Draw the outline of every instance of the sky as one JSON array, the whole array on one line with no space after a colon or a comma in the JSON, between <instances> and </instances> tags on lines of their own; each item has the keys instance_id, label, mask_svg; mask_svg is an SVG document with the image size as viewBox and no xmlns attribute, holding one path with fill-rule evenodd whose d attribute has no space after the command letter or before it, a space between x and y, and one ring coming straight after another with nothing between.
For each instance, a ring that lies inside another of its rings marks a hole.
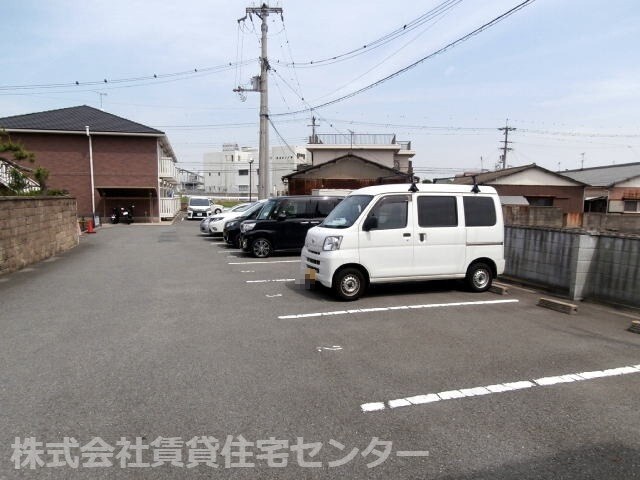
<instances>
[{"instance_id":1,"label":"sky","mask_svg":"<svg viewBox=\"0 0 640 480\"><path fill-rule=\"evenodd\" d=\"M269 101L271 145L304 145L311 132L311 109L364 88L429 56L415 67L359 94L313 111L319 122L318 133L396 134L398 139L413 142L415 173L422 178L444 177L467 171L495 168L500 156L505 123L517 130L509 132L508 166L536 163L553 171L640 161L640 3L635 0L536 0L486 30L434 56L430 55L518 5L522 0L447 0L345 1L272 0L270 6L283 8L283 14L268 18ZM128 0L4 0L2 9L4 46L0 62L0 117L86 104L166 132L182 167L200 171L204 152L220 151L224 142L257 148L259 95L248 91L243 98L232 90L239 86L249 87L251 77L259 74L260 18L238 21L255 2L211 0L168 1ZM381 44L376 41L400 30L401 34Z\"/></svg>"}]
</instances>

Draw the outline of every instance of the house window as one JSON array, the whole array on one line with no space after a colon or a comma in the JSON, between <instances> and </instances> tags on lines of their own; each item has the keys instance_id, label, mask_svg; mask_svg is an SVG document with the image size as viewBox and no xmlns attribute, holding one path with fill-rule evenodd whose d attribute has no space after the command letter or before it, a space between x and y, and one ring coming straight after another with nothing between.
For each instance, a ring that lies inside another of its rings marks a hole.
<instances>
[{"instance_id":1,"label":"house window","mask_svg":"<svg viewBox=\"0 0 640 480\"><path fill-rule=\"evenodd\" d=\"M624 203L624 212L632 213L636 213L640 212L640 200L625 200Z\"/></svg>"},{"instance_id":2,"label":"house window","mask_svg":"<svg viewBox=\"0 0 640 480\"><path fill-rule=\"evenodd\" d=\"M238 175L243 176L247 176L249 173L250 172L246 169L240 169L242 170L238 170Z\"/></svg>"},{"instance_id":3,"label":"house window","mask_svg":"<svg viewBox=\"0 0 640 480\"><path fill-rule=\"evenodd\" d=\"M552 197L533 197L527 196L526 198L529 203L530 206L539 207L552 207L554 198Z\"/></svg>"},{"instance_id":4,"label":"house window","mask_svg":"<svg viewBox=\"0 0 640 480\"><path fill-rule=\"evenodd\" d=\"M238 190L241 192L248 192L249 188L248 189L248 185L238 185Z\"/></svg>"}]
</instances>

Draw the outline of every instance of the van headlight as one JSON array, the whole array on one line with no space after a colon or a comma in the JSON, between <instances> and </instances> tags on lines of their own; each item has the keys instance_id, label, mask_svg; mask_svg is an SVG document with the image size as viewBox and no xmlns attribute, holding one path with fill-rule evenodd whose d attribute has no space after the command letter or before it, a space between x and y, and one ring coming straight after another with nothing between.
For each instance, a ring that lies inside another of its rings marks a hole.
<instances>
[{"instance_id":1,"label":"van headlight","mask_svg":"<svg viewBox=\"0 0 640 480\"><path fill-rule=\"evenodd\" d=\"M245 233L255 228L255 223L246 223L248 224L243 224L241 225L241 229L242 233Z\"/></svg>"},{"instance_id":2,"label":"van headlight","mask_svg":"<svg viewBox=\"0 0 640 480\"><path fill-rule=\"evenodd\" d=\"M325 238L323 246L323 251L330 251L339 250L341 242L343 237L341 236L329 236Z\"/></svg>"}]
</instances>

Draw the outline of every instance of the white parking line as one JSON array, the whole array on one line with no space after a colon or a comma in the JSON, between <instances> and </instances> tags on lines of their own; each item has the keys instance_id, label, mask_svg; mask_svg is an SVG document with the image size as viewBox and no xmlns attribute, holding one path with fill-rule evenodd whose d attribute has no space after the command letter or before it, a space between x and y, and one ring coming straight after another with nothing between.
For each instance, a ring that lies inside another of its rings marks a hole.
<instances>
[{"instance_id":1,"label":"white parking line","mask_svg":"<svg viewBox=\"0 0 640 480\"><path fill-rule=\"evenodd\" d=\"M529 380L477 387L428 394L390 400L386 402L377 402L365 403L360 406L362 412L370 412L396 408L456 399L460 398L494 394L517 390L548 386L564 383L593 380L599 378L640 373L640 363L639 365L629 366L599 371L589 371L535 379L530 381Z\"/></svg>"},{"instance_id":2,"label":"white parking line","mask_svg":"<svg viewBox=\"0 0 640 480\"><path fill-rule=\"evenodd\" d=\"M355 309L316 313L296 314L290 315L278 316L278 319L292 319L312 317L365 313L382 312L388 311L433 308L440 308L466 306L471 306L490 305L512 303L518 303L519 301L515 299L510 299L508 300L476 301L474 302L461 302L434 304L413 305L403 306L381 307L371 308Z\"/></svg>"},{"instance_id":3,"label":"white parking line","mask_svg":"<svg viewBox=\"0 0 640 480\"><path fill-rule=\"evenodd\" d=\"M300 263L299 259L295 260L288 260L266 261L258 261L236 262L230 262L227 264L232 265L242 265L261 264L282 263Z\"/></svg>"},{"instance_id":4,"label":"white parking line","mask_svg":"<svg viewBox=\"0 0 640 480\"><path fill-rule=\"evenodd\" d=\"M274 294L272 295L266 294L265 297L270 298L282 297L284 295L280 294Z\"/></svg>"},{"instance_id":5,"label":"white parking line","mask_svg":"<svg viewBox=\"0 0 640 480\"><path fill-rule=\"evenodd\" d=\"M241 273L255 273L255 270L243 270L241 271L239 272Z\"/></svg>"},{"instance_id":6,"label":"white parking line","mask_svg":"<svg viewBox=\"0 0 640 480\"><path fill-rule=\"evenodd\" d=\"M286 278L284 279L273 279L253 280L247 280L246 283L260 283L279 282L292 282L296 280L292 278Z\"/></svg>"}]
</instances>

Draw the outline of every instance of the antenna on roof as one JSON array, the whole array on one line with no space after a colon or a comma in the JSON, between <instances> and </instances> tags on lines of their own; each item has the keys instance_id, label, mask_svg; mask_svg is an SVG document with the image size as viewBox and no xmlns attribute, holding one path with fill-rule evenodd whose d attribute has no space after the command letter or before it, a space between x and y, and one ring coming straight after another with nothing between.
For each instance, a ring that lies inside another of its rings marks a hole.
<instances>
[{"instance_id":1,"label":"antenna on roof","mask_svg":"<svg viewBox=\"0 0 640 480\"><path fill-rule=\"evenodd\" d=\"M481 192L477 183L477 177L476 175L472 175L473 183L473 188L472 186L471 192L476 194Z\"/></svg>"},{"instance_id":2,"label":"antenna on roof","mask_svg":"<svg viewBox=\"0 0 640 480\"><path fill-rule=\"evenodd\" d=\"M416 184L416 178L413 174L412 177L412 181L411 185L409 189L409 192L414 193L418 192L419 190Z\"/></svg>"}]
</instances>

